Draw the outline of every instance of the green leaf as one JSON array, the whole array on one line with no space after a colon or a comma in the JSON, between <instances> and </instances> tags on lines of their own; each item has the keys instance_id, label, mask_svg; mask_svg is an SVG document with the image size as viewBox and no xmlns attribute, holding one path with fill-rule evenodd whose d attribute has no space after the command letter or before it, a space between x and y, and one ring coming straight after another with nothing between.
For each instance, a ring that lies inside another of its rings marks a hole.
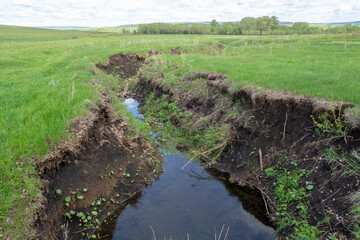
<instances>
[{"instance_id":1,"label":"green leaf","mask_svg":"<svg viewBox=\"0 0 360 240\"><path fill-rule=\"evenodd\" d=\"M59 189L57 189L56 192L57 195L61 195L62 193L63 192Z\"/></svg>"},{"instance_id":2,"label":"green leaf","mask_svg":"<svg viewBox=\"0 0 360 240\"><path fill-rule=\"evenodd\" d=\"M82 218L80 217L84 216L84 213L82 212L78 212L76 215L76 216Z\"/></svg>"}]
</instances>

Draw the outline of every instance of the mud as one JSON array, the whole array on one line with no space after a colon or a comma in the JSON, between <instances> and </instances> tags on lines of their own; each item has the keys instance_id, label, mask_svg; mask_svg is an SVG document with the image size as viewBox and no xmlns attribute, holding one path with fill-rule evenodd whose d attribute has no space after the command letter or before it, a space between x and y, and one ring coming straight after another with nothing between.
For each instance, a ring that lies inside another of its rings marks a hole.
<instances>
[{"instance_id":1,"label":"mud","mask_svg":"<svg viewBox=\"0 0 360 240\"><path fill-rule=\"evenodd\" d=\"M337 232L340 236L345 236L352 239L350 231L351 225L350 208L352 204L349 200L349 196L359 189L360 178L358 174L344 175L344 168L329 163L325 156L326 149L341 147L347 152L360 148L359 131L350 131L350 138L345 141L341 138L325 138L316 134L314 124L310 116L317 116L330 111L329 103L321 100L276 93L271 91L259 91L244 88L234 92L229 90L230 86L224 83L226 76L221 74L203 72L181 79L180 87L190 84L195 79L201 78L206 79L203 83L206 90L201 92L193 89L185 91L183 87L164 88L162 82L161 75L149 80L140 73L139 82L136 88L137 95L140 99L153 92L156 98L166 94L169 102L177 101L179 107L192 114L193 125L199 132L206 127L201 121L202 117L208 117L210 125L218 125L222 123L229 123L232 127L232 134L219 160L214 162L207 158L202 159L207 162L209 167L224 174L229 182L241 186L259 190L267 205L269 218L276 226L278 218L276 214L276 200L273 192L274 188L273 180L266 177L263 169L277 165L290 170L295 168L290 162L296 161L300 168L313 170L306 180L314 183L314 189L308 201L310 216L310 224L314 226L318 223L323 222L319 227L324 233L324 238L331 232ZM239 116L234 119L229 118L229 111ZM343 109L352 106L352 104L344 103ZM192 146L178 146L182 149L188 149ZM281 234L291 233L292 229L288 229ZM290 210L296 212L295 205ZM305 179L301 185L305 186ZM328 222L324 221L329 218Z\"/></svg>"},{"instance_id":2,"label":"mud","mask_svg":"<svg viewBox=\"0 0 360 240\"><path fill-rule=\"evenodd\" d=\"M87 239L95 235L98 228L109 216L113 216L120 205L125 206L146 186L162 173L162 157L155 144L142 136L135 135L125 121L117 116L113 111L110 99L104 93L101 103L92 107L89 116L75 119L71 124L69 130L74 138L56 148L38 163L37 169L43 185L44 202L39 210L35 224L38 234L36 239ZM140 67L145 58L132 54L119 54L110 58L112 64L98 66L107 71L113 73L112 69L116 69L115 74L121 77L129 76L135 73L136 69ZM121 68L115 68L114 61L118 64L123 64L128 68L121 72Z\"/></svg>"}]
</instances>

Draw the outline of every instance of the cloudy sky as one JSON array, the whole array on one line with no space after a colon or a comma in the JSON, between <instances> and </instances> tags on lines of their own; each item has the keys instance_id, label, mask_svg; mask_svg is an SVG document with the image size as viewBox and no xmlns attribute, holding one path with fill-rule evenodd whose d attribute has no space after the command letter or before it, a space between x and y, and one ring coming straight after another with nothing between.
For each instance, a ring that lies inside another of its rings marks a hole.
<instances>
[{"instance_id":1,"label":"cloudy sky","mask_svg":"<svg viewBox=\"0 0 360 240\"><path fill-rule=\"evenodd\" d=\"M244 17L249 16L257 17L267 15L273 15L278 16L281 21L303 21L315 23L328 22L360 21L360 0L354 0L243 0L101 0L0 0L0 24L28 26L116 26L124 24L139 23L162 22L207 21L214 19L221 21L237 21Z\"/></svg>"}]
</instances>

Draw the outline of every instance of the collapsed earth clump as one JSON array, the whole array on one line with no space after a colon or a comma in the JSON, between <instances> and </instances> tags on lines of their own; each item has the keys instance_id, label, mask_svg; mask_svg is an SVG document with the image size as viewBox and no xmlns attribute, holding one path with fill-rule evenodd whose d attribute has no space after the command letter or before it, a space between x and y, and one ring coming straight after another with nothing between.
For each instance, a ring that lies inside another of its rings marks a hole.
<instances>
[{"instance_id":1,"label":"collapsed earth clump","mask_svg":"<svg viewBox=\"0 0 360 240\"><path fill-rule=\"evenodd\" d=\"M111 75L117 76L121 78L127 78L136 75L136 74L138 70L143 64L144 63L146 58L140 55L131 53L122 53L114 55L113 55L109 57L109 64L99 63L95 66L102 70L108 74L113 74ZM152 54L157 53L155 54L159 54L157 52L153 52Z\"/></svg>"}]
</instances>

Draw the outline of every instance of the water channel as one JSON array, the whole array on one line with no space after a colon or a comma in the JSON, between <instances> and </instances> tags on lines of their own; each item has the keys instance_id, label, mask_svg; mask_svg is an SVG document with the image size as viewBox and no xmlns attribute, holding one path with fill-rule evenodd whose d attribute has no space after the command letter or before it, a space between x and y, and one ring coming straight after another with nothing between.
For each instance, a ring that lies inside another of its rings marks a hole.
<instances>
[{"instance_id":1,"label":"water channel","mask_svg":"<svg viewBox=\"0 0 360 240\"><path fill-rule=\"evenodd\" d=\"M116 228L112 239L120 240L157 239L171 239L175 240L182 239L190 240L201 239L254 240L275 239L276 235L274 229L266 225L244 209L239 191L222 182L218 177L208 171L199 163L195 161L188 163L189 159L182 153L165 150L164 161L164 173L147 188L143 190L141 196L135 204L128 205L117 219ZM136 118L141 119L138 109L139 102L130 98L123 101L127 108Z\"/></svg>"}]
</instances>

